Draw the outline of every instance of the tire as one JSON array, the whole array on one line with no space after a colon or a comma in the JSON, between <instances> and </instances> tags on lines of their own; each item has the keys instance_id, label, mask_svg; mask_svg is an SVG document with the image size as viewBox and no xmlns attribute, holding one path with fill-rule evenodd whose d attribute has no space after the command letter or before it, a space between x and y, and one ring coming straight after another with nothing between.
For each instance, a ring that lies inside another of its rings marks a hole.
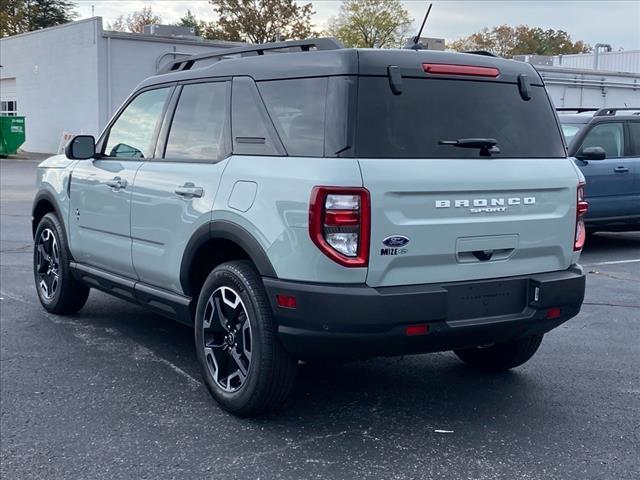
<instances>
[{"instance_id":1,"label":"tire","mask_svg":"<svg viewBox=\"0 0 640 480\"><path fill-rule=\"evenodd\" d=\"M33 264L34 277L36 289L41 304L48 312L61 315L75 314L85 305L91 288L79 282L73 277L69 267L70 256L63 228L56 214L48 213L41 219L36 230L34 245Z\"/></svg>"},{"instance_id":2,"label":"tire","mask_svg":"<svg viewBox=\"0 0 640 480\"><path fill-rule=\"evenodd\" d=\"M260 277L250 261L234 261L220 264L209 274L199 295L195 321L195 339L197 356L204 381L213 398L227 411L238 416L248 416L264 413L284 407L293 388L298 363L286 352L278 339L277 327Z\"/></svg>"},{"instance_id":3,"label":"tire","mask_svg":"<svg viewBox=\"0 0 640 480\"><path fill-rule=\"evenodd\" d=\"M454 350L454 353L464 362L476 370L494 372L505 371L521 365L528 361L537 351L544 335L540 334L493 345L488 347L476 347L459 350Z\"/></svg>"}]
</instances>

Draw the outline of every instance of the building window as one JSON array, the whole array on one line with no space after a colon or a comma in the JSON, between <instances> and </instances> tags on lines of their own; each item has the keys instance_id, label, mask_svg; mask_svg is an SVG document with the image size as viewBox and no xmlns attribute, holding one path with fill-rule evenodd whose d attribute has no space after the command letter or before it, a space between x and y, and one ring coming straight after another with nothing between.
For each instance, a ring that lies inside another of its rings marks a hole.
<instances>
[{"instance_id":1,"label":"building window","mask_svg":"<svg viewBox=\"0 0 640 480\"><path fill-rule=\"evenodd\" d=\"M7 116L16 116L17 114L17 102L13 100L5 101L4 100L0 102L0 115Z\"/></svg>"}]
</instances>

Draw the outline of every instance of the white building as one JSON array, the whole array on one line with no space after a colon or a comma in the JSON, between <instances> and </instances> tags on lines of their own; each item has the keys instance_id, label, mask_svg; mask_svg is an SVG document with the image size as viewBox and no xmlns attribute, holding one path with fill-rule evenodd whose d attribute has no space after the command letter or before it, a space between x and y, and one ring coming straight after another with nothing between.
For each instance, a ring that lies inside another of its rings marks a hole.
<instances>
[{"instance_id":1,"label":"white building","mask_svg":"<svg viewBox=\"0 0 640 480\"><path fill-rule=\"evenodd\" d=\"M601 51L601 47L611 47L607 45L598 44L592 53L550 56L527 55L517 56L516 59L532 63L540 73L554 104L558 107L576 108L581 107L593 108L612 107L640 107L640 50L622 51L617 52Z\"/></svg>"},{"instance_id":2,"label":"white building","mask_svg":"<svg viewBox=\"0 0 640 480\"><path fill-rule=\"evenodd\" d=\"M98 135L112 115L139 82L157 72L158 68L180 53L201 53L217 49L238 46L234 42L209 41L196 37L171 37L156 35L122 33L103 30L101 16L6 38L0 39L0 114L15 114L26 116L26 141L22 148L31 152L50 153L58 151L63 132Z\"/></svg>"}]
</instances>

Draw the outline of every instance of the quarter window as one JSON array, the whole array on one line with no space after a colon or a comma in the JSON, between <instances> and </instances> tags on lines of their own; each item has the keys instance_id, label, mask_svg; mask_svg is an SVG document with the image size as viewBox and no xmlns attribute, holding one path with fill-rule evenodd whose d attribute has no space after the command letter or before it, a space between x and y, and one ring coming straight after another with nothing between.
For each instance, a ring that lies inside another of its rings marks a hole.
<instances>
[{"instance_id":1,"label":"quarter window","mask_svg":"<svg viewBox=\"0 0 640 480\"><path fill-rule=\"evenodd\" d=\"M159 125L170 88L159 89L146 91L138 95L124 110L113 125L109 133L104 154L110 157L125 158L149 158L153 156L155 133Z\"/></svg>"},{"instance_id":2,"label":"quarter window","mask_svg":"<svg viewBox=\"0 0 640 480\"><path fill-rule=\"evenodd\" d=\"M623 123L603 123L595 126L588 132L583 142L580 150L591 147L600 147L605 150L607 158L617 158L623 156L624 148Z\"/></svg>"},{"instance_id":3,"label":"quarter window","mask_svg":"<svg viewBox=\"0 0 640 480\"><path fill-rule=\"evenodd\" d=\"M169 134L164 158L173 159L215 160L222 158L225 153L225 114L227 91L227 82L217 82L187 85L183 87L177 106Z\"/></svg>"},{"instance_id":4,"label":"quarter window","mask_svg":"<svg viewBox=\"0 0 640 480\"><path fill-rule=\"evenodd\" d=\"M232 95L232 122L233 150L234 154L247 155L279 155L283 153L279 143L276 138L277 136L270 121L259 94L252 79L244 77L238 77L233 80Z\"/></svg>"},{"instance_id":5,"label":"quarter window","mask_svg":"<svg viewBox=\"0 0 640 480\"><path fill-rule=\"evenodd\" d=\"M313 78L259 82L258 87L271 117L289 155L321 157L324 152L324 128L328 78Z\"/></svg>"}]
</instances>

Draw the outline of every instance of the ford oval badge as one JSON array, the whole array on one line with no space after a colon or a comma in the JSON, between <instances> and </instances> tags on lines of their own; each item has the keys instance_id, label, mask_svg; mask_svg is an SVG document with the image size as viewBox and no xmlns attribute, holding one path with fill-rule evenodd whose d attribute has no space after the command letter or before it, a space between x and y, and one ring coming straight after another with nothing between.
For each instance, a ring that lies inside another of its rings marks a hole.
<instances>
[{"instance_id":1,"label":"ford oval badge","mask_svg":"<svg viewBox=\"0 0 640 480\"><path fill-rule=\"evenodd\" d=\"M393 235L384 239L382 243L388 247L402 247L407 245L411 241L407 237L400 235Z\"/></svg>"}]
</instances>

